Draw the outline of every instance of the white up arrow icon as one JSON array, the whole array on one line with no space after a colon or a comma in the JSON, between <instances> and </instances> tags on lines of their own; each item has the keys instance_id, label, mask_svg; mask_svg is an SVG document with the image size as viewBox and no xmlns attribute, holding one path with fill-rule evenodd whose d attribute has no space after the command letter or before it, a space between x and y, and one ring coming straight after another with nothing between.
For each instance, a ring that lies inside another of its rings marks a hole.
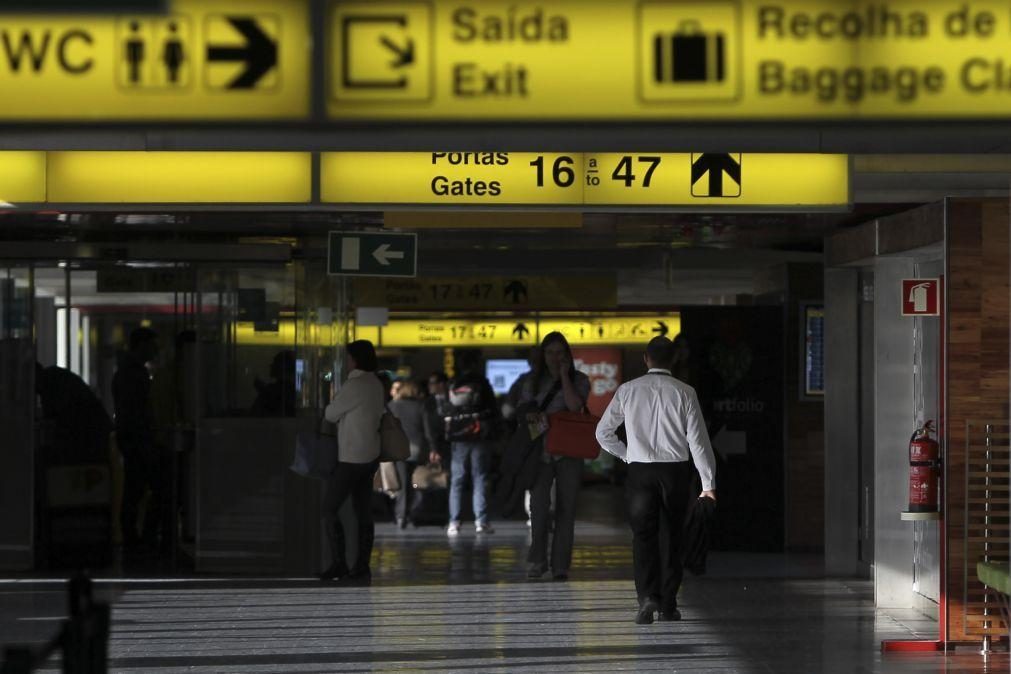
<instances>
[{"instance_id":1,"label":"white up arrow icon","mask_svg":"<svg viewBox=\"0 0 1011 674\"><path fill-rule=\"evenodd\" d=\"M373 256L382 266L389 266L390 262L388 261L395 259L404 259L404 252L400 251L389 251L390 244L386 243L382 243L372 254Z\"/></svg>"}]
</instances>

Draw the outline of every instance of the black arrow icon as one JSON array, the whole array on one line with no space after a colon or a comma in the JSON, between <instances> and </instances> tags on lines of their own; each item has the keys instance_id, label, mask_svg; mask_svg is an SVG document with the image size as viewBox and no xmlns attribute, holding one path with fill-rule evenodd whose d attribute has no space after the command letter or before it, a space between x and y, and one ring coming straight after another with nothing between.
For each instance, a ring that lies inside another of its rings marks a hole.
<instances>
[{"instance_id":1,"label":"black arrow icon","mask_svg":"<svg viewBox=\"0 0 1011 674\"><path fill-rule=\"evenodd\" d=\"M669 332L669 328L665 322L658 320L656 327L652 331L661 337L666 336Z\"/></svg>"},{"instance_id":2,"label":"black arrow icon","mask_svg":"<svg viewBox=\"0 0 1011 674\"><path fill-rule=\"evenodd\" d=\"M512 280L504 288L504 295L509 297L514 304L518 304L522 301L526 302L528 295L526 284L518 280Z\"/></svg>"},{"instance_id":3,"label":"black arrow icon","mask_svg":"<svg viewBox=\"0 0 1011 674\"><path fill-rule=\"evenodd\" d=\"M524 323L517 323L513 329L512 333L517 339L522 340L528 335L530 331Z\"/></svg>"},{"instance_id":4,"label":"black arrow icon","mask_svg":"<svg viewBox=\"0 0 1011 674\"><path fill-rule=\"evenodd\" d=\"M386 36L382 36L379 41L388 49L396 55L396 60L391 63L391 67L397 68L409 65L414 62L414 40L408 39L406 47L402 48Z\"/></svg>"},{"instance_id":5,"label":"black arrow icon","mask_svg":"<svg viewBox=\"0 0 1011 674\"><path fill-rule=\"evenodd\" d=\"M240 47L215 45L208 45L207 58L208 62L241 62L245 64L244 70L227 85L228 89L253 89L263 76L277 65L277 43L264 32L254 18L229 16L224 18L245 38L246 44Z\"/></svg>"},{"instance_id":6,"label":"black arrow icon","mask_svg":"<svg viewBox=\"0 0 1011 674\"><path fill-rule=\"evenodd\" d=\"M691 182L693 186L704 176L708 173L708 193L704 196L713 197L724 197L723 177L724 173L739 185L741 184L741 164L733 155L726 153L701 153L692 163ZM693 188L692 194L697 196L695 192Z\"/></svg>"}]
</instances>

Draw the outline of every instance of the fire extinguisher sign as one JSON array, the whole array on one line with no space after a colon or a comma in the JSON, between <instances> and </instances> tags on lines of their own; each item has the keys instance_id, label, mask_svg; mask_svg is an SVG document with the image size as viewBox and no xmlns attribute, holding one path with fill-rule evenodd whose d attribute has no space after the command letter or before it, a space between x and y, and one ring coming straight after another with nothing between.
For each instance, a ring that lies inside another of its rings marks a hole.
<instances>
[{"instance_id":1,"label":"fire extinguisher sign","mask_svg":"<svg viewBox=\"0 0 1011 674\"><path fill-rule=\"evenodd\" d=\"M938 278L919 279L902 279L902 316L938 316L940 312L940 300L939 293L940 283Z\"/></svg>"}]
</instances>

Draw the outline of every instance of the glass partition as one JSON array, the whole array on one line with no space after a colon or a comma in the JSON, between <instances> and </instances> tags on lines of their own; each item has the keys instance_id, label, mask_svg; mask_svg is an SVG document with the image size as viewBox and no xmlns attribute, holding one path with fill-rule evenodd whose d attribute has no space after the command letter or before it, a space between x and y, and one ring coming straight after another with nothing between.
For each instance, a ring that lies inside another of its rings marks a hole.
<instances>
[{"instance_id":1,"label":"glass partition","mask_svg":"<svg viewBox=\"0 0 1011 674\"><path fill-rule=\"evenodd\" d=\"M35 297L32 270L26 266L5 266L0 263L0 426L4 437L0 445L0 526L0 568L25 569L32 567L34 553L33 530L34 506L34 483L25 476L33 476L35 399L34 393L35 353L32 335L32 317Z\"/></svg>"}]
</instances>

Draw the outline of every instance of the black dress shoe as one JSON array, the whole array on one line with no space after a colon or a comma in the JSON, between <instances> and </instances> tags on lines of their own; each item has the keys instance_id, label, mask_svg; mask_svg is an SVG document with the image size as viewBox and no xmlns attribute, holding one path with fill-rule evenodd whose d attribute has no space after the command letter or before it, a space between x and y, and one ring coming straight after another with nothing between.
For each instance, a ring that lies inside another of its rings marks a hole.
<instances>
[{"instance_id":1,"label":"black dress shoe","mask_svg":"<svg viewBox=\"0 0 1011 674\"><path fill-rule=\"evenodd\" d=\"M322 572L318 576L321 581L329 581L344 577L345 577L349 574L347 567L335 564L332 564L329 568Z\"/></svg>"},{"instance_id":2,"label":"black dress shoe","mask_svg":"<svg viewBox=\"0 0 1011 674\"><path fill-rule=\"evenodd\" d=\"M553 580L557 582L563 582L567 581L569 576L567 572L555 572L553 575Z\"/></svg>"},{"instance_id":3,"label":"black dress shoe","mask_svg":"<svg viewBox=\"0 0 1011 674\"><path fill-rule=\"evenodd\" d=\"M640 625L651 624L653 623L655 614L659 612L659 605L657 601L648 597L643 602L635 618L635 623Z\"/></svg>"},{"instance_id":4,"label":"black dress shoe","mask_svg":"<svg viewBox=\"0 0 1011 674\"><path fill-rule=\"evenodd\" d=\"M672 622L681 620L681 615L680 611L676 607L671 609L665 610L660 611L659 618L660 622Z\"/></svg>"}]
</instances>

